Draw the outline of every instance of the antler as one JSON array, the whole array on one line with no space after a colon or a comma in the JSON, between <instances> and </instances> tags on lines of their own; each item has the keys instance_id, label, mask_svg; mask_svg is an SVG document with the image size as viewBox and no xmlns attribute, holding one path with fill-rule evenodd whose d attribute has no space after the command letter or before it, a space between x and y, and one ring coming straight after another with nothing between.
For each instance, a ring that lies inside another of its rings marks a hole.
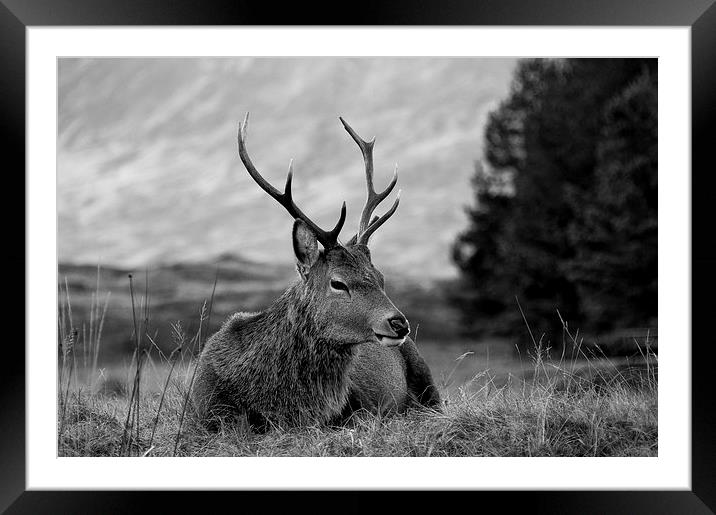
<instances>
[{"instance_id":1,"label":"antler","mask_svg":"<svg viewBox=\"0 0 716 515\"><path fill-rule=\"evenodd\" d=\"M319 227L303 213L293 201L291 189L293 175L292 160L289 165L288 173L283 194L265 180L256 169L250 159L246 149L246 136L249 113L247 113L244 120L239 129L238 140L238 149L240 157L249 174L260 187L284 207L294 219L301 219L309 226L325 249L328 249L338 245L338 236L344 224L346 217L346 204L344 200L339 220L333 229L327 232L323 230Z\"/></svg>"},{"instance_id":2,"label":"antler","mask_svg":"<svg viewBox=\"0 0 716 515\"><path fill-rule=\"evenodd\" d=\"M368 142L364 141L347 123L342 117L338 117L346 130L358 145L364 158L368 196L361 215L358 233L347 244L361 243L367 245L370 237L385 221L393 215L398 206L400 198L400 190L392 206L384 215L371 218L372 213L380 203L391 193L397 182L397 164L395 168L393 178L385 190L379 193L375 191L373 184L373 149L375 138Z\"/></svg>"}]
</instances>

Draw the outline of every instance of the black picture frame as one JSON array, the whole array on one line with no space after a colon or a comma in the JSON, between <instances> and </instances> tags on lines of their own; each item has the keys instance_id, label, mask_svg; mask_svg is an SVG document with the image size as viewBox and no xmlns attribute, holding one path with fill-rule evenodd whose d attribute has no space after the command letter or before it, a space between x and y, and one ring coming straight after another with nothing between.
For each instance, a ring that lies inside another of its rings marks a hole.
<instances>
[{"instance_id":1,"label":"black picture frame","mask_svg":"<svg viewBox=\"0 0 716 515\"><path fill-rule=\"evenodd\" d=\"M716 513L716 429L710 384L714 350L707 303L716 283L716 251L711 249L709 228L716 194L707 160L716 137L716 7L713 0L493 0L366 2L351 6L298 3L277 6L267 2L179 0L0 0L0 52L1 56L0 95L4 181L12 199L25 199L16 192L25 190L25 29L30 26L69 25L492 25L691 26L692 126L692 491L595 491L465 492L439 496L413 491L400 496L401 509L432 509L431 502L453 510L459 505L487 510L485 504L500 503L500 510L521 507L533 513ZM25 491L25 350L17 341L25 326L7 321L0 393L0 508L10 513L108 513L154 509L157 501L164 512L191 509L192 501L202 506L247 506L247 502L275 507L277 501L290 501L293 507L314 506L319 499L323 506L352 511L372 510L386 505L388 492L295 492L289 495L272 492L193 492L190 499L187 492L86 492ZM17 270L26 260L23 229L20 243L5 246L6 270ZM20 207L6 199L3 220L13 221ZM25 291L25 284L7 288L6 295L17 306L17 291ZM5 279L20 281L19 274L10 272ZM662 209L661 216L668 216L668 209ZM32 271L26 268L25 282Z\"/></svg>"}]
</instances>

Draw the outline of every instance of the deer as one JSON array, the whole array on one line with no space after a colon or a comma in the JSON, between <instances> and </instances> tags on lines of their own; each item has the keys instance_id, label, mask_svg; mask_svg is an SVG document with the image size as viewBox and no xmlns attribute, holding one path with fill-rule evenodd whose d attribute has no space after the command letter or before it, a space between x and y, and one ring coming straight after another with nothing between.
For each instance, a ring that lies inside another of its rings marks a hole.
<instances>
[{"instance_id":1,"label":"deer","mask_svg":"<svg viewBox=\"0 0 716 515\"><path fill-rule=\"evenodd\" d=\"M376 192L373 183L373 148L375 140L365 141L339 116L340 122L360 149L364 161L368 196L361 214L357 233L344 244L338 239L346 218L346 201L342 205L337 223L330 231L323 230L297 206L292 195L293 161L290 162L283 193L267 182L254 166L246 148L248 112L238 130L238 154L249 175L260 188L279 203L293 217L292 240L298 279L264 311L254 313L236 312L207 341L199 355L192 397L198 416L210 428L229 421L243 420L258 429L274 426L299 426L315 424L344 424L359 410L382 415L404 412L412 406L440 410L440 396L428 366L410 336L410 323L385 293L384 277L371 261L369 238L395 213L400 201L400 190L391 207L382 216L372 215L379 204L387 198L397 183L397 164L390 184L381 192Z\"/></svg>"}]
</instances>

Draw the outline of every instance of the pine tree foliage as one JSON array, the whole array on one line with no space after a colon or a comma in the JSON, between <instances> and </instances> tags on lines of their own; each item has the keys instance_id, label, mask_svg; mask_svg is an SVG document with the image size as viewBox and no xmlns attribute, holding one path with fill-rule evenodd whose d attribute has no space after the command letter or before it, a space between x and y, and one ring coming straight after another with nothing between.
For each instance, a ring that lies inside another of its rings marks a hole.
<instances>
[{"instance_id":1,"label":"pine tree foliage","mask_svg":"<svg viewBox=\"0 0 716 515\"><path fill-rule=\"evenodd\" d=\"M525 329L517 299L535 332L557 342L562 331L557 309L564 318L590 331L606 331L622 327L645 326L656 323L657 251L657 64L655 59L533 59L519 63L509 95L489 117L485 132L484 161L477 164L472 182L476 201L468 210L468 227L456 240L452 255L464 278L463 294L459 297L468 330L506 334L519 333Z\"/></svg>"}]
</instances>

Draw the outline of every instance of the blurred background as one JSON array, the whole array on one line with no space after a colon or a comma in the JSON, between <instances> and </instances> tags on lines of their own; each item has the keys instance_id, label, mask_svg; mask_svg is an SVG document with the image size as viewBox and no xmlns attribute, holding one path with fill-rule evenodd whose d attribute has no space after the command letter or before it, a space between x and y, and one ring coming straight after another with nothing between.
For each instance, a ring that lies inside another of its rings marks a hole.
<instances>
[{"instance_id":1,"label":"blurred background","mask_svg":"<svg viewBox=\"0 0 716 515\"><path fill-rule=\"evenodd\" d=\"M365 140L375 136L375 187L387 185L396 162L402 194L399 210L371 239L373 263L385 273L388 294L416 328L416 340L439 382L458 385L487 370L501 377L520 373L535 342L558 353L576 345L609 356L636 356L644 343L657 349L657 64L655 59L296 58L120 58L62 59L58 63L57 197L60 325L76 328L79 342L102 341L96 359L106 368L130 362L139 325L149 352L172 352L177 325L191 335L202 326L195 351L231 312L260 310L270 304L294 279L290 216L251 180L237 156L237 127L247 111L251 111L247 145L256 167L274 186L282 187L290 158L294 160L294 197L303 210L323 227L333 226L344 198L349 206L343 241L354 233L365 197L365 177L361 153L337 120L342 115Z\"/></svg>"}]
</instances>

